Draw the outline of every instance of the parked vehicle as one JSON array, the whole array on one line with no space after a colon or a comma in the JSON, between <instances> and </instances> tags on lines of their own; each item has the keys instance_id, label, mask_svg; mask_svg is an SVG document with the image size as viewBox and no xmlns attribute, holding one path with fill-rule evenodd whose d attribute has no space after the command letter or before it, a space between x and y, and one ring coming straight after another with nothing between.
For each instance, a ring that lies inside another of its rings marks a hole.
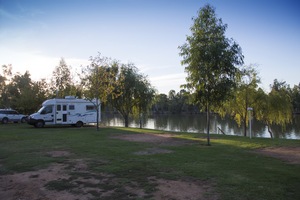
<instances>
[{"instance_id":1,"label":"parked vehicle","mask_svg":"<svg viewBox=\"0 0 300 200\"><path fill-rule=\"evenodd\" d=\"M68 96L63 99L50 99L43 102L42 106L37 113L31 114L28 118L28 124L33 125L36 127L40 128L46 125L73 125L77 127L80 127L88 123L97 123L97 104L96 100L91 101L83 99L78 99L72 96ZM100 121L100 117L101 109L99 105L98 115L99 114L98 120Z\"/></svg>"},{"instance_id":2,"label":"parked vehicle","mask_svg":"<svg viewBox=\"0 0 300 200\"><path fill-rule=\"evenodd\" d=\"M17 123L19 122L24 123L26 122L27 116L19 113L15 110L11 109L0 109L0 121L4 124L8 124L6 123L11 122Z\"/></svg>"}]
</instances>

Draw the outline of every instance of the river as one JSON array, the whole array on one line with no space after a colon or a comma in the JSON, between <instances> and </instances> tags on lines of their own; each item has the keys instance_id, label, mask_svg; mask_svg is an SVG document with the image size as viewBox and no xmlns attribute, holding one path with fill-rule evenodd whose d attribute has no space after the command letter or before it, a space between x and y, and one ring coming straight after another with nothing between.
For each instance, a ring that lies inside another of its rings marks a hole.
<instances>
[{"instance_id":1,"label":"river","mask_svg":"<svg viewBox=\"0 0 300 200\"><path fill-rule=\"evenodd\" d=\"M202 133L206 133L206 114L202 114L192 115L187 114L181 115L170 114L166 115L154 115L150 116L146 119L142 120L143 128L181 132ZM223 119L214 113L211 117L210 132L213 134L222 134L219 128L227 135L243 135L243 131L242 127L239 127L235 121L229 118L225 118ZM293 121L293 123L286 126L285 130L278 126L271 126L275 138L296 139L300 139L300 115L295 115ZM105 126L124 126L124 120L120 115L116 114L102 114L102 120L101 124ZM256 137L271 138L269 133L266 125L259 121L253 120L252 123L252 136ZM129 127L139 127L139 120L130 119ZM247 130L247 134L249 134L249 127Z\"/></svg>"}]
</instances>

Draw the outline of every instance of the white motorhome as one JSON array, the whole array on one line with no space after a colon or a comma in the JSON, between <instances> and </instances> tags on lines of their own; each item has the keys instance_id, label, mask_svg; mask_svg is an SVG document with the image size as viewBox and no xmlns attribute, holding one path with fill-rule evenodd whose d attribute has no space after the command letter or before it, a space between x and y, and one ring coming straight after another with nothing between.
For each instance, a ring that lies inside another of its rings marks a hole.
<instances>
[{"instance_id":1,"label":"white motorhome","mask_svg":"<svg viewBox=\"0 0 300 200\"><path fill-rule=\"evenodd\" d=\"M95 99L93 101L82 99L78 99L72 96L66 96L65 99L50 99L43 102L42 106L37 113L31 114L28 118L28 124L33 125L36 127L42 127L45 125L73 125L77 127L80 127L88 123L97 123L97 106L101 103L97 103ZM101 109L99 105L99 115L98 119L100 122Z\"/></svg>"}]
</instances>

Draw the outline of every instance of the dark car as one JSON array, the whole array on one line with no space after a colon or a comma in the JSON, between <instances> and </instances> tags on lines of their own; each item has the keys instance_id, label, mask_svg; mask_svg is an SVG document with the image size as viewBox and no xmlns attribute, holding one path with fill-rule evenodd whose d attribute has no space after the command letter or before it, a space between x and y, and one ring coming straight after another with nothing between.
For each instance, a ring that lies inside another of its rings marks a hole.
<instances>
[{"instance_id":1,"label":"dark car","mask_svg":"<svg viewBox=\"0 0 300 200\"><path fill-rule=\"evenodd\" d=\"M5 124L9 122L12 122L16 123L20 122L22 123L26 122L27 116L22 114L19 114L16 110L8 109L0 109L0 123L1 121L4 125Z\"/></svg>"}]
</instances>

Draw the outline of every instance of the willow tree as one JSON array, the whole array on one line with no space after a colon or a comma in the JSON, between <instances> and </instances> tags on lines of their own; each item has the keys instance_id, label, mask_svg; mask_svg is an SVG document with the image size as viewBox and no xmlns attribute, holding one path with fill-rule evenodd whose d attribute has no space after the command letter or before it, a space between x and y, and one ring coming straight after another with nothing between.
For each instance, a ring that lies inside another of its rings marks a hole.
<instances>
[{"instance_id":1,"label":"willow tree","mask_svg":"<svg viewBox=\"0 0 300 200\"><path fill-rule=\"evenodd\" d=\"M138 79L134 87L134 98L135 104L133 108L133 112L134 116L139 118L140 129L141 127L142 129L142 120L148 112L151 106L154 99L155 94L155 90L151 85L147 77L140 74L139 76L138 74Z\"/></svg>"},{"instance_id":2,"label":"willow tree","mask_svg":"<svg viewBox=\"0 0 300 200\"><path fill-rule=\"evenodd\" d=\"M210 137L209 133L210 125L210 111L215 107L220 106L223 101L227 99L235 85L235 81L234 80L237 70L236 66L243 64L243 56L240 46L232 39L226 38L225 33L227 25L222 23L222 19L217 18L214 8L208 4L199 10L197 18L193 18L193 24L190 29L192 34L186 38L186 43L179 47L181 56L183 57L182 63L185 67L185 71L187 75L186 79L187 83L185 87L190 90L195 94L195 102L201 104L206 107L207 117L207 145L210 145Z\"/></svg>"},{"instance_id":3,"label":"willow tree","mask_svg":"<svg viewBox=\"0 0 300 200\"><path fill-rule=\"evenodd\" d=\"M292 122L292 113L293 107L290 95L289 94L288 89L284 82L279 83L275 78L270 94L266 94L262 92L260 92L261 97L260 98L262 99L255 112L255 116L258 120L262 121L267 124L268 130L270 134L271 138L273 138L273 133L271 127L273 125L280 125L284 131L286 125Z\"/></svg>"},{"instance_id":4,"label":"willow tree","mask_svg":"<svg viewBox=\"0 0 300 200\"><path fill-rule=\"evenodd\" d=\"M233 98L228 99L219 110L219 113L223 116L228 115L234 118L238 125L243 127L244 136L246 136L247 128L249 119L248 118L248 107L252 107L255 111L258 104L262 102L260 100L261 95L259 95L257 89L260 82L260 78L258 77L258 73L256 69L252 66L246 66L238 71L236 78L236 87L233 93Z\"/></svg>"},{"instance_id":5,"label":"willow tree","mask_svg":"<svg viewBox=\"0 0 300 200\"><path fill-rule=\"evenodd\" d=\"M115 89L115 93L120 95L115 96L112 100L113 105L123 117L125 123L125 127L128 127L129 123L129 118L132 114L133 117L136 113L139 117L143 113L145 114L151 103L154 97L154 93L155 91L147 79L147 77L139 73L137 68L132 64L122 64L119 75L118 76L118 80L119 84Z\"/></svg>"}]
</instances>

